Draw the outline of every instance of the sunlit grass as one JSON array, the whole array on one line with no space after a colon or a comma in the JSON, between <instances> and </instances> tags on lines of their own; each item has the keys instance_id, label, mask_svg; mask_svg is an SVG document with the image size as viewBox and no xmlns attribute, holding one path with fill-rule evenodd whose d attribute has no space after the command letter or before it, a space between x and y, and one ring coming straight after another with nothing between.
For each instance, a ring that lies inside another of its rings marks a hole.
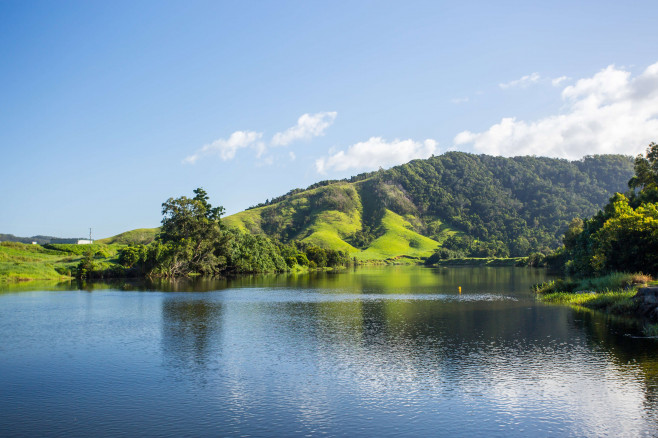
<instances>
[{"instance_id":1,"label":"sunlit grass","mask_svg":"<svg viewBox=\"0 0 658 438\"><path fill-rule=\"evenodd\" d=\"M143 228L129 231L108 238L96 240L95 243L104 244L147 244L153 241L159 232L160 228Z\"/></svg>"},{"instance_id":2,"label":"sunlit grass","mask_svg":"<svg viewBox=\"0 0 658 438\"><path fill-rule=\"evenodd\" d=\"M382 226L385 230L384 234L373 241L367 249L355 255L359 260L382 260L401 255L405 255L415 257L427 257L432 254L439 244L437 242L418 233L412 230L411 224L399 215L387 209L382 221Z\"/></svg>"},{"instance_id":3,"label":"sunlit grass","mask_svg":"<svg viewBox=\"0 0 658 438\"><path fill-rule=\"evenodd\" d=\"M86 245L63 244L49 245L47 249L40 245L32 245L13 242L0 242L0 281L11 282L34 280L55 280L69 278L75 274L75 269L81 259L84 252L90 250L97 254L95 260L101 268L107 268L111 266L111 262L117 255L119 249L123 245L104 245L100 244Z\"/></svg>"},{"instance_id":4,"label":"sunlit grass","mask_svg":"<svg viewBox=\"0 0 658 438\"><path fill-rule=\"evenodd\" d=\"M58 279L67 277L68 266L76 264L78 257L64 252L46 249L39 245L32 245L13 242L2 242L0 245L0 281L21 281L35 279ZM59 267L59 272L55 269Z\"/></svg>"},{"instance_id":5,"label":"sunlit grass","mask_svg":"<svg viewBox=\"0 0 658 438\"><path fill-rule=\"evenodd\" d=\"M359 251L343 239L361 229L361 220L358 210L348 214L336 211L327 211L319 214L312 226L308 229L309 235L301 240L321 247L344 251L351 253Z\"/></svg>"},{"instance_id":6,"label":"sunlit grass","mask_svg":"<svg viewBox=\"0 0 658 438\"><path fill-rule=\"evenodd\" d=\"M605 276L594 278L588 278L574 281L557 280L536 285L534 289L541 301L550 303L563 304L595 310L614 315L636 316L640 306L633 298L637 293L637 288L652 282L651 277L643 274L621 273L612 273ZM646 324L644 331L646 335L651 336L658 334L658 326L651 324Z\"/></svg>"},{"instance_id":7,"label":"sunlit grass","mask_svg":"<svg viewBox=\"0 0 658 438\"><path fill-rule=\"evenodd\" d=\"M576 280L567 280L559 279L535 285L533 288L536 293L541 294L545 300L554 293L568 293L581 291L594 292L611 292L624 290L639 285L646 284L652 281L652 277L641 273L620 273L616 272L604 276L580 279Z\"/></svg>"}]
</instances>

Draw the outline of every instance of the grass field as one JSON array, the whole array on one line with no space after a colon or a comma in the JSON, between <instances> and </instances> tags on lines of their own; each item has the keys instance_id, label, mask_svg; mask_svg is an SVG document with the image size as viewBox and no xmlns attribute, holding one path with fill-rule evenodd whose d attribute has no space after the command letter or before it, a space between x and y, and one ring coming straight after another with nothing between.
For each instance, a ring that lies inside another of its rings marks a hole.
<instances>
[{"instance_id":1,"label":"grass field","mask_svg":"<svg viewBox=\"0 0 658 438\"><path fill-rule=\"evenodd\" d=\"M68 272L77 265L80 257L70 253L45 248L39 245L33 245L11 242L2 242L0 245L0 281L21 281L37 279L63 279L69 277Z\"/></svg>"},{"instance_id":2,"label":"grass field","mask_svg":"<svg viewBox=\"0 0 658 438\"><path fill-rule=\"evenodd\" d=\"M96 244L90 245L60 244L50 244L46 246L26 244L14 242L0 242L0 281L11 282L34 280L51 280L70 279L73 274L85 251L91 250L96 254L95 259L99 266L109 266L117 254L118 249L122 246L117 244L109 245Z\"/></svg>"}]
</instances>

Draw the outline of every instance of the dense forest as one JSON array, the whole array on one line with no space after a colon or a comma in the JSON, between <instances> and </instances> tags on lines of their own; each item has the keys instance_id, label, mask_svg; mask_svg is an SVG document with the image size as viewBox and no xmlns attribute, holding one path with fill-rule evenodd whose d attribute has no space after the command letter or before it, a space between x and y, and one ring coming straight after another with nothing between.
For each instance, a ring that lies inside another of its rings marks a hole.
<instances>
[{"instance_id":1,"label":"dense forest","mask_svg":"<svg viewBox=\"0 0 658 438\"><path fill-rule=\"evenodd\" d=\"M256 234L263 234L282 242L302 241L326 248L343 250L360 259L380 259L402 255L425 257L434 253L439 245L443 257L488 257L525 256L532 252L548 253L560 245L562 236L573 218L592 216L616 192L625 191L627 182L633 174L633 161L631 157L616 155L589 156L577 161L539 157L522 157L506 158L455 152L448 153L423 160L417 160L386 170L362 174L347 180L319 182L305 190L297 189L225 220L228 224Z\"/></svg>"},{"instance_id":2,"label":"dense forest","mask_svg":"<svg viewBox=\"0 0 658 438\"><path fill-rule=\"evenodd\" d=\"M634 174L628 182L628 190L625 194L617 193L611 198L604 208L587 220L576 218L571 222L563 238L564 245L551 257L554 267L564 269L566 273L581 276L603 275L613 272L640 272L654 275L658 274L658 144L651 142L644 156L640 155L634 160Z\"/></svg>"}]
</instances>

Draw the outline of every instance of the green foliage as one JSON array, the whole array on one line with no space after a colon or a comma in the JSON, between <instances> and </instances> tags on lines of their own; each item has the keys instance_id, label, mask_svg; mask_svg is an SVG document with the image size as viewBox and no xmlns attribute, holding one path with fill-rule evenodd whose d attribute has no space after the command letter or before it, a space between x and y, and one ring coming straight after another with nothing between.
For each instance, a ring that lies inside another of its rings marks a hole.
<instances>
[{"instance_id":1,"label":"green foliage","mask_svg":"<svg viewBox=\"0 0 658 438\"><path fill-rule=\"evenodd\" d=\"M646 157L638 156L635 161L635 175L628 183L631 188L639 190L629 193L629 197L617 192L604 208L586 222L575 218L571 223L563 238L564 247L562 260L565 271L584 276L600 275L615 271L640 271L652 274L658 273L658 205L655 201L658 177L658 145L652 142L647 151Z\"/></svg>"},{"instance_id":2,"label":"green foliage","mask_svg":"<svg viewBox=\"0 0 658 438\"><path fill-rule=\"evenodd\" d=\"M287 270L288 266L275 244L269 239L264 236L244 233L236 229L228 229L226 233L225 245L219 249L221 263L220 266L223 273L249 273L272 272L282 272Z\"/></svg>"},{"instance_id":3,"label":"green foliage","mask_svg":"<svg viewBox=\"0 0 658 438\"><path fill-rule=\"evenodd\" d=\"M525 256L533 252L546 254L560 245L562 236L572 218L592 216L615 191L623 190L632 174L633 161L628 157L614 155L586 157L574 162L540 157L503 158L457 152L451 152L426 160L415 160L406 164L341 181L323 181L304 190L296 189L259 207L227 218L227 223L286 242L301 240L326 248L347 251L360 260L385 259L402 255L428 257L440 244L461 257L492 257ZM405 224L402 228L386 223L392 214L404 218ZM465 240L457 245L448 239L455 236ZM434 242L430 245L423 237Z\"/></svg>"},{"instance_id":4,"label":"green foliage","mask_svg":"<svg viewBox=\"0 0 658 438\"><path fill-rule=\"evenodd\" d=\"M598 292L596 293L605 292L626 290L635 286L645 284L651 281L651 277L640 273L628 273L614 272L604 276L583 278L576 280L569 280L559 279L534 285L533 290L539 294L566 293L572 293L575 291Z\"/></svg>"},{"instance_id":5,"label":"green foliage","mask_svg":"<svg viewBox=\"0 0 658 438\"><path fill-rule=\"evenodd\" d=\"M147 248L143 245L131 246L126 247L119 250L118 262L126 268L131 268L141 261L146 260L147 256Z\"/></svg>"},{"instance_id":6,"label":"green foliage","mask_svg":"<svg viewBox=\"0 0 658 438\"><path fill-rule=\"evenodd\" d=\"M652 141L646 151L646 156L638 155L635 160L634 167L635 174L628 183L629 187L634 190L631 195L632 204L635 206L648 202L653 203L658 202L658 145Z\"/></svg>"},{"instance_id":7,"label":"green foliage","mask_svg":"<svg viewBox=\"0 0 658 438\"><path fill-rule=\"evenodd\" d=\"M533 286L534 292L540 294L547 294L561 292L566 292L571 293L578 287L579 283L572 281L561 279L557 279L546 282L540 283Z\"/></svg>"},{"instance_id":8,"label":"green foliage","mask_svg":"<svg viewBox=\"0 0 658 438\"><path fill-rule=\"evenodd\" d=\"M94 252L91 248L84 252L82 259L77 266L76 271L76 277L82 279L86 279L92 276L94 272L97 268L97 264L94 260Z\"/></svg>"},{"instance_id":9,"label":"green foliage","mask_svg":"<svg viewBox=\"0 0 658 438\"><path fill-rule=\"evenodd\" d=\"M225 236L222 230L220 218L224 211L223 207L212 207L208 202L208 195L202 188L194 189L195 197L169 198L162 206L163 217L161 231L157 240L166 246L165 253L159 266L166 275L173 276L187 275L191 273L210 274L219 274L218 268L220 264L216 254L217 248L223 243Z\"/></svg>"},{"instance_id":10,"label":"green foliage","mask_svg":"<svg viewBox=\"0 0 658 438\"><path fill-rule=\"evenodd\" d=\"M434 265L440 261L445 260L454 259L462 256L462 254L444 247L440 247L432 255L425 260L425 265Z\"/></svg>"}]
</instances>

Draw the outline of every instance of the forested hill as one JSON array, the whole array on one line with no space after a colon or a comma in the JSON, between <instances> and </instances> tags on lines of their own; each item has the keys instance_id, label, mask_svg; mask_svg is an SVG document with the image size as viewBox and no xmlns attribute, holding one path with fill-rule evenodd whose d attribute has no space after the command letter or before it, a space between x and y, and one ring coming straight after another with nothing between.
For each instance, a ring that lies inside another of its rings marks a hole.
<instances>
[{"instance_id":1,"label":"forested hill","mask_svg":"<svg viewBox=\"0 0 658 438\"><path fill-rule=\"evenodd\" d=\"M633 171L633 158L619 155L593 156L574 161L541 157L522 157L506 158L455 152L444 154L340 181L327 181L315 184L305 190L297 189L264 204L224 219L225 224L270 236L285 242L298 240L329 248L349 251L353 256L363 259L379 259L403 255L414 256L428 256L439 246L453 255L470 256L517 256L557 247L568 224L575 217L589 217L598 211L615 192L625 192Z\"/></svg>"}]
</instances>

